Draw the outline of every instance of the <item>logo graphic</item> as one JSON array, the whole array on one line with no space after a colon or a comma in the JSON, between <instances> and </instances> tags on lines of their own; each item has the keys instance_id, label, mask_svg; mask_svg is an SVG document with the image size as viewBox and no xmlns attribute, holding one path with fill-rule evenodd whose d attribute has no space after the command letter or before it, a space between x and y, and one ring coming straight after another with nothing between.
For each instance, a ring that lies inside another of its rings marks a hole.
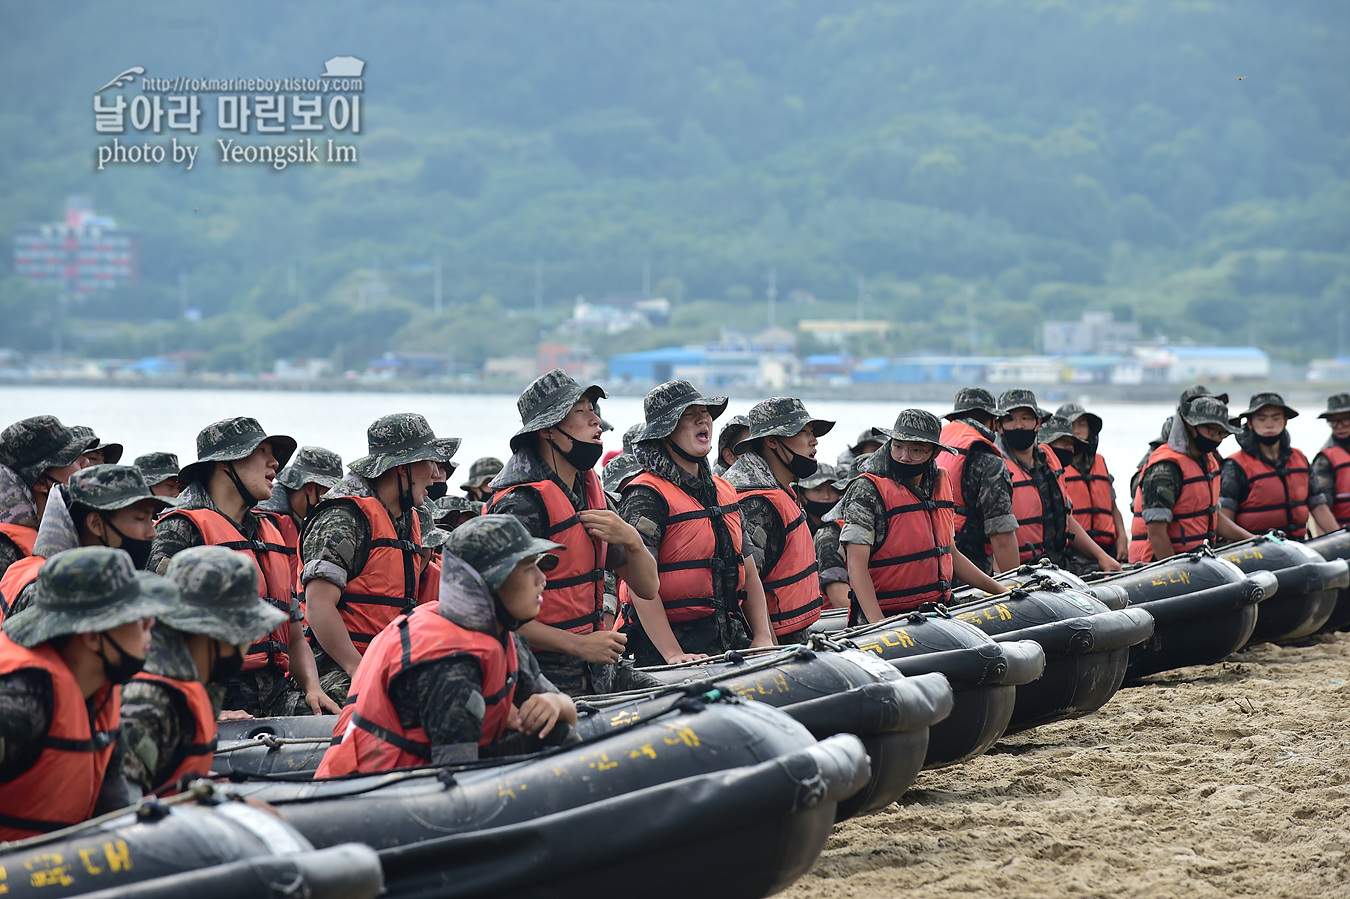
<instances>
[{"instance_id":1,"label":"logo graphic","mask_svg":"<svg viewBox=\"0 0 1350 899\"><path fill-rule=\"evenodd\" d=\"M365 61L352 56L337 56L326 61L323 77L358 78L362 77Z\"/></svg>"},{"instance_id":2,"label":"logo graphic","mask_svg":"<svg viewBox=\"0 0 1350 899\"><path fill-rule=\"evenodd\" d=\"M136 76L143 75L146 71L144 67L138 66L134 66L125 70L94 93L97 94L110 87L122 87L133 81Z\"/></svg>"}]
</instances>

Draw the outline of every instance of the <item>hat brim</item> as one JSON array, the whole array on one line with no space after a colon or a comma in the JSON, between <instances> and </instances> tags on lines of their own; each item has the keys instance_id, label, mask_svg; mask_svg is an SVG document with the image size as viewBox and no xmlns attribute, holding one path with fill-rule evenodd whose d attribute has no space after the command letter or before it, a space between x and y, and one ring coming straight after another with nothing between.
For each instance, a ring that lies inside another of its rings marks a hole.
<instances>
[{"instance_id":1,"label":"hat brim","mask_svg":"<svg viewBox=\"0 0 1350 899\"><path fill-rule=\"evenodd\" d=\"M431 461L443 464L451 464L451 458L457 451L462 441L458 438L432 438L420 446L395 453L378 453L365 456L355 460L348 465L349 471L362 477L377 478L392 468L421 461Z\"/></svg>"},{"instance_id":2,"label":"hat brim","mask_svg":"<svg viewBox=\"0 0 1350 899\"><path fill-rule=\"evenodd\" d=\"M1234 426L1230 420L1216 421L1205 419L1194 420L1185 413L1182 416L1184 422L1194 427L1198 427L1204 425L1212 425L1222 427L1231 435L1235 435L1240 433L1240 428Z\"/></svg>"},{"instance_id":3,"label":"hat brim","mask_svg":"<svg viewBox=\"0 0 1350 899\"><path fill-rule=\"evenodd\" d=\"M161 508L166 508L176 505L170 498L150 494L125 497L115 500L108 504L95 507L104 511L116 511L130 507L140 502L151 501Z\"/></svg>"},{"instance_id":4,"label":"hat brim","mask_svg":"<svg viewBox=\"0 0 1350 899\"><path fill-rule=\"evenodd\" d=\"M888 439L892 441L927 443L937 448L938 451L944 451L954 455L959 454L957 449L940 443L939 441L910 435L900 435L896 432L890 429L878 428L883 431Z\"/></svg>"},{"instance_id":5,"label":"hat brim","mask_svg":"<svg viewBox=\"0 0 1350 899\"><path fill-rule=\"evenodd\" d=\"M1244 418L1249 418L1261 409L1268 406L1281 409L1285 414L1286 420L1298 417L1299 413L1291 407L1281 403L1263 403L1258 406L1253 407L1238 413L1235 419L1239 421Z\"/></svg>"},{"instance_id":6,"label":"hat brim","mask_svg":"<svg viewBox=\"0 0 1350 899\"><path fill-rule=\"evenodd\" d=\"M655 421L649 422L634 442L666 438L674 432L684 412L692 405L703 405L707 408L712 419L715 420L724 413L729 402L729 397L725 396L704 397L700 394L689 398L665 413Z\"/></svg>"},{"instance_id":7,"label":"hat brim","mask_svg":"<svg viewBox=\"0 0 1350 899\"><path fill-rule=\"evenodd\" d=\"M599 399L607 398L606 392L598 385L591 384L585 387L579 385L560 396L544 410L522 424L521 428L513 435L509 442L512 452L518 451L524 444L527 437L542 430L556 426L570 414L573 406L583 398L590 398L593 403ZM601 418L602 431L614 429Z\"/></svg>"},{"instance_id":8,"label":"hat brim","mask_svg":"<svg viewBox=\"0 0 1350 899\"><path fill-rule=\"evenodd\" d=\"M1350 415L1350 408L1338 410L1330 410L1320 413L1317 417L1324 420L1344 415Z\"/></svg>"},{"instance_id":9,"label":"hat brim","mask_svg":"<svg viewBox=\"0 0 1350 899\"><path fill-rule=\"evenodd\" d=\"M100 443L90 448L85 452L102 451L104 458L104 464L115 464L121 459L124 454L124 447L121 443Z\"/></svg>"},{"instance_id":10,"label":"hat brim","mask_svg":"<svg viewBox=\"0 0 1350 899\"><path fill-rule=\"evenodd\" d=\"M539 565L541 570L547 572L556 568L561 559L554 553L568 550L565 545L538 538L531 537L528 544L521 549L508 555L482 573L484 580L490 584L503 584L511 572L522 560L535 556L540 556Z\"/></svg>"},{"instance_id":11,"label":"hat brim","mask_svg":"<svg viewBox=\"0 0 1350 899\"><path fill-rule=\"evenodd\" d=\"M180 604L178 589L172 581L149 572L137 571L135 575L136 592L131 597L94 612L76 609L55 609L42 603L40 597L23 610L6 618L2 630L13 641L26 648L31 648L58 637L79 633L100 633L146 618L158 618L169 613Z\"/></svg>"},{"instance_id":12,"label":"hat brim","mask_svg":"<svg viewBox=\"0 0 1350 899\"><path fill-rule=\"evenodd\" d=\"M236 609L210 609L179 603L169 612L158 616L159 621L184 633L204 635L223 642L238 645L255 643L279 628L289 620L289 615L259 597L256 603L246 608Z\"/></svg>"},{"instance_id":13,"label":"hat brim","mask_svg":"<svg viewBox=\"0 0 1350 899\"><path fill-rule=\"evenodd\" d=\"M940 417L950 420L964 416L972 412L980 412L998 418L1000 414L996 407L974 406L969 406L962 408L956 408Z\"/></svg>"},{"instance_id":14,"label":"hat brim","mask_svg":"<svg viewBox=\"0 0 1350 899\"><path fill-rule=\"evenodd\" d=\"M1071 424L1082 418L1088 419L1090 428L1095 432L1100 432L1104 424L1103 419L1091 412L1083 411L1066 417Z\"/></svg>"},{"instance_id":15,"label":"hat brim","mask_svg":"<svg viewBox=\"0 0 1350 899\"><path fill-rule=\"evenodd\" d=\"M743 454L748 448L748 444L755 440L773 436L788 438L794 437L807 427L812 427L814 436L818 438L823 436L833 429L835 422L821 419L806 419L792 433L784 433L782 428L777 428L757 435L752 427L746 437L734 444L732 448L737 455Z\"/></svg>"},{"instance_id":16,"label":"hat brim","mask_svg":"<svg viewBox=\"0 0 1350 899\"><path fill-rule=\"evenodd\" d=\"M232 462L248 458L262 443L270 443L273 455L279 469L284 468L298 447L298 441L287 435L265 435L257 440L231 449L214 452L181 468L177 477L185 485L203 479L211 470L211 466L217 462Z\"/></svg>"}]
</instances>

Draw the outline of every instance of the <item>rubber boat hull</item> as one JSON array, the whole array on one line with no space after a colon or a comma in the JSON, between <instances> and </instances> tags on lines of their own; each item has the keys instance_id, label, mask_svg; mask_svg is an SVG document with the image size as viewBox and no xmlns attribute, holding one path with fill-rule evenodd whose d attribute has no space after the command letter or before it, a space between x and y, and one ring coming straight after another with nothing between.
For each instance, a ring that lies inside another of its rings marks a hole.
<instances>
[{"instance_id":1,"label":"rubber boat hull","mask_svg":"<svg viewBox=\"0 0 1350 899\"><path fill-rule=\"evenodd\" d=\"M1014 710L1017 686L1033 681L1044 671L1045 657L1040 645L1029 641L998 643L968 622L926 614L914 613L841 633L838 637L881 657L908 676L940 672L948 679L953 691L953 710L947 718L931 727L924 768L933 768L959 763L988 751L1006 731Z\"/></svg>"},{"instance_id":2,"label":"rubber boat hull","mask_svg":"<svg viewBox=\"0 0 1350 899\"><path fill-rule=\"evenodd\" d=\"M302 775L316 771L330 744L338 715L310 715L305 716L249 719L220 722L218 726L218 743L211 767L214 776L250 775Z\"/></svg>"},{"instance_id":3,"label":"rubber boat hull","mask_svg":"<svg viewBox=\"0 0 1350 899\"><path fill-rule=\"evenodd\" d=\"M1350 583L1350 573L1344 560L1328 561L1315 550L1303 544L1273 535L1262 535L1249 540L1222 547L1218 552L1221 557L1232 562L1245 572L1266 571L1274 573L1279 583L1278 593L1260 604L1256 624L1248 644L1294 641L1315 633L1329 620L1337 604L1340 590Z\"/></svg>"},{"instance_id":4,"label":"rubber boat hull","mask_svg":"<svg viewBox=\"0 0 1350 899\"><path fill-rule=\"evenodd\" d=\"M1257 604L1279 588L1274 575L1265 572L1246 576L1237 566L1207 551L1183 554L1135 568L1090 583L1089 593L1126 591L1131 605L1148 611L1155 620L1153 635L1131 648L1124 684L1133 684L1150 675L1194 665L1213 664L1242 648L1249 640L1257 620Z\"/></svg>"},{"instance_id":5,"label":"rubber boat hull","mask_svg":"<svg viewBox=\"0 0 1350 899\"><path fill-rule=\"evenodd\" d=\"M317 847L358 840L379 850L388 897L609 895L620 884L641 884L640 893L652 896L764 896L783 888L813 864L830 833L838 803L866 785L870 767L859 739L843 734L818 742L791 717L762 703L716 702L695 711L682 709L629 727L599 740L494 767L453 771L424 769L321 782L232 785L227 789L274 805L285 820Z\"/></svg>"},{"instance_id":6,"label":"rubber boat hull","mask_svg":"<svg viewBox=\"0 0 1350 899\"><path fill-rule=\"evenodd\" d=\"M1350 530L1342 529L1307 541L1305 545L1315 550L1328 561L1342 560L1350 562ZM1340 588L1337 595L1337 603L1328 619L1320 629L1326 633L1350 628L1350 586Z\"/></svg>"},{"instance_id":7,"label":"rubber boat hull","mask_svg":"<svg viewBox=\"0 0 1350 899\"><path fill-rule=\"evenodd\" d=\"M374 849L347 842L317 851L305 838L268 811L233 801L211 805L183 804L170 807L155 802L97 824L90 824L26 844L12 844L0 850L0 869L11 875L0 879L6 897L118 897L122 899L269 899L277 895L272 885L285 883L294 895L322 899L374 899L382 885L381 863Z\"/></svg>"},{"instance_id":8,"label":"rubber boat hull","mask_svg":"<svg viewBox=\"0 0 1350 899\"><path fill-rule=\"evenodd\" d=\"M1102 708L1121 687L1127 671L1130 649L1148 638L1155 628L1152 616L1142 608L1112 610L1090 594L1068 586L1061 580L1048 576L1007 593L951 609L955 617L978 628L998 642L1030 639L1040 645L1045 655L1045 670L1040 678L1017 687L1015 706L1005 733L1015 733L1056 721L1084 716Z\"/></svg>"},{"instance_id":9,"label":"rubber boat hull","mask_svg":"<svg viewBox=\"0 0 1350 899\"><path fill-rule=\"evenodd\" d=\"M822 645L812 649L803 648L756 653L730 653L701 664L642 669L667 684L702 684L781 709L806 727L818 740L837 733L851 733L861 738L873 765L869 783L854 796L838 804L839 820L883 808L901 797L917 777L927 753L930 727L949 715L953 706L952 687L939 673L908 678L871 653ZM647 694L588 697L595 710L579 720L578 730L584 737L602 733L650 710L671 707L680 700L680 693L668 693L650 699Z\"/></svg>"}]
</instances>

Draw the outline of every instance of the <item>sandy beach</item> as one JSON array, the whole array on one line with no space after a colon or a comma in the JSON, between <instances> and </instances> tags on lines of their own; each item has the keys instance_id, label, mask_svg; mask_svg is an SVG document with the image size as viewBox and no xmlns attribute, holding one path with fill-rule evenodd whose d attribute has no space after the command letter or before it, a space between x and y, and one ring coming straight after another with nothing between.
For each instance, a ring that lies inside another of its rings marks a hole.
<instances>
[{"instance_id":1,"label":"sandy beach","mask_svg":"<svg viewBox=\"0 0 1350 899\"><path fill-rule=\"evenodd\" d=\"M966 764L923 773L902 801L883 811L839 824L813 870L781 895L795 899L886 896L929 897L1283 897L1350 896L1350 634L1321 635L1305 646L1259 645L1215 665L1178 669L1121 691L1099 712L1078 720L1060 722L1008 738L984 756Z\"/></svg>"}]
</instances>

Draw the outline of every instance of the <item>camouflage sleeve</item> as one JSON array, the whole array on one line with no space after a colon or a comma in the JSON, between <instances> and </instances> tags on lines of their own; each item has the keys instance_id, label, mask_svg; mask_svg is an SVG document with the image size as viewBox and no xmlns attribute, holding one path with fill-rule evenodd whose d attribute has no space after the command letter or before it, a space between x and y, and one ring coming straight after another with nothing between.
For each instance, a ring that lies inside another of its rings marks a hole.
<instances>
[{"instance_id":1,"label":"camouflage sleeve","mask_svg":"<svg viewBox=\"0 0 1350 899\"><path fill-rule=\"evenodd\" d=\"M1246 499L1249 491L1248 479L1245 472L1235 459L1227 458L1221 463L1220 486L1220 505L1232 511L1236 511Z\"/></svg>"},{"instance_id":2,"label":"camouflage sleeve","mask_svg":"<svg viewBox=\"0 0 1350 899\"><path fill-rule=\"evenodd\" d=\"M8 567L24 557L23 553L14 542L4 535L0 535L0 576L3 576Z\"/></svg>"},{"instance_id":3,"label":"camouflage sleeve","mask_svg":"<svg viewBox=\"0 0 1350 899\"><path fill-rule=\"evenodd\" d=\"M1182 485L1182 475L1179 465L1170 461L1161 461L1146 469L1140 480L1140 491L1142 502L1143 517L1146 522L1161 521L1172 522L1172 509L1180 493Z\"/></svg>"},{"instance_id":4,"label":"camouflage sleeve","mask_svg":"<svg viewBox=\"0 0 1350 899\"><path fill-rule=\"evenodd\" d=\"M757 568L761 574L772 570L780 559L786 543L786 530L777 510L769 499L759 495L746 495L741 497L739 504L744 537L749 553L753 556Z\"/></svg>"},{"instance_id":5,"label":"camouflage sleeve","mask_svg":"<svg viewBox=\"0 0 1350 899\"><path fill-rule=\"evenodd\" d=\"M543 673L527 642L518 634L512 633L516 644L519 669L514 701L517 707L533 695L540 693L557 693L561 692Z\"/></svg>"},{"instance_id":6,"label":"camouflage sleeve","mask_svg":"<svg viewBox=\"0 0 1350 899\"><path fill-rule=\"evenodd\" d=\"M182 720L187 710L175 693L154 682L134 680L123 688L121 726L127 747L123 768L128 781L140 789L143 794L148 794L171 773L168 766L174 756L174 750L183 740Z\"/></svg>"},{"instance_id":7,"label":"camouflage sleeve","mask_svg":"<svg viewBox=\"0 0 1350 899\"><path fill-rule=\"evenodd\" d=\"M1002 458L992 453L975 453L970 456L963 470L963 478L970 478L963 485L963 495L975 497L973 505L982 519L985 535L1011 533L1017 530L1017 521L1012 511L1012 493L1011 474Z\"/></svg>"},{"instance_id":8,"label":"camouflage sleeve","mask_svg":"<svg viewBox=\"0 0 1350 899\"><path fill-rule=\"evenodd\" d=\"M517 517L534 538L541 538L548 527L548 517L543 501L537 490L522 486L511 490L494 503L491 511L496 514L508 514Z\"/></svg>"},{"instance_id":9,"label":"camouflage sleeve","mask_svg":"<svg viewBox=\"0 0 1350 899\"><path fill-rule=\"evenodd\" d=\"M0 677L0 783L11 781L29 769L42 753L42 742L48 731L53 705L51 677L43 671L35 669L25 669Z\"/></svg>"},{"instance_id":10,"label":"camouflage sleeve","mask_svg":"<svg viewBox=\"0 0 1350 899\"><path fill-rule=\"evenodd\" d=\"M613 569L607 568L604 572L603 605L605 614L618 615L618 578Z\"/></svg>"},{"instance_id":11,"label":"camouflage sleeve","mask_svg":"<svg viewBox=\"0 0 1350 899\"><path fill-rule=\"evenodd\" d=\"M865 477L859 477L849 484L843 499L843 526L839 539L841 544L854 544L874 546L884 542L886 525L885 505L875 484Z\"/></svg>"},{"instance_id":12,"label":"camouflage sleeve","mask_svg":"<svg viewBox=\"0 0 1350 899\"><path fill-rule=\"evenodd\" d=\"M668 504L655 489L644 485L631 487L625 492L619 507L619 514L621 518L636 529L642 537L645 545L655 554L663 540L666 520L669 514Z\"/></svg>"},{"instance_id":13,"label":"camouflage sleeve","mask_svg":"<svg viewBox=\"0 0 1350 899\"><path fill-rule=\"evenodd\" d=\"M24 610L32 603L36 590L35 591L37 581L35 580L25 586L11 605L8 615L12 615Z\"/></svg>"},{"instance_id":14,"label":"camouflage sleeve","mask_svg":"<svg viewBox=\"0 0 1350 899\"><path fill-rule=\"evenodd\" d=\"M357 576L364 567L368 557L370 538L369 523L357 511L346 505L335 505L320 511L304 532L300 550L302 562L301 583L305 584L316 578L328 581L344 590L349 580Z\"/></svg>"},{"instance_id":15,"label":"camouflage sleeve","mask_svg":"<svg viewBox=\"0 0 1350 899\"><path fill-rule=\"evenodd\" d=\"M482 676L478 661L471 655L457 654L416 666L393 679L388 687L390 699L404 727L422 726L433 747L455 748L468 744L475 749L470 758L476 758L486 706L482 693ZM463 759L446 759L447 752L441 752L436 761L450 761Z\"/></svg>"},{"instance_id":16,"label":"camouflage sleeve","mask_svg":"<svg viewBox=\"0 0 1350 899\"><path fill-rule=\"evenodd\" d=\"M846 563L840 547L840 530L838 526L827 522L819 528L814 536L814 540L819 570L819 581L822 589L832 583L848 583Z\"/></svg>"},{"instance_id":17,"label":"camouflage sleeve","mask_svg":"<svg viewBox=\"0 0 1350 899\"><path fill-rule=\"evenodd\" d=\"M125 735L119 733L109 759L95 804L92 815L97 816L128 807L140 799L140 791L131 787L123 771L127 749Z\"/></svg>"},{"instance_id":18,"label":"camouflage sleeve","mask_svg":"<svg viewBox=\"0 0 1350 899\"><path fill-rule=\"evenodd\" d=\"M1309 496L1308 503L1310 509L1320 505L1333 503L1335 496L1334 469L1330 459L1323 453L1319 452L1314 458L1310 465L1311 472L1309 486Z\"/></svg>"},{"instance_id":19,"label":"camouflage sleeve","mask_svg":"<svg viewBox=\"0 0 1350 899\"><path fill-rule=\"evenodd\" d=\"M184 515L169 515L159 520L155 526L156 533L147 563L147 570L161 574L167 569L168 563L175 555L184 549L204 544L204 540L196 525Z\"/></svg>"}]
</instances>

